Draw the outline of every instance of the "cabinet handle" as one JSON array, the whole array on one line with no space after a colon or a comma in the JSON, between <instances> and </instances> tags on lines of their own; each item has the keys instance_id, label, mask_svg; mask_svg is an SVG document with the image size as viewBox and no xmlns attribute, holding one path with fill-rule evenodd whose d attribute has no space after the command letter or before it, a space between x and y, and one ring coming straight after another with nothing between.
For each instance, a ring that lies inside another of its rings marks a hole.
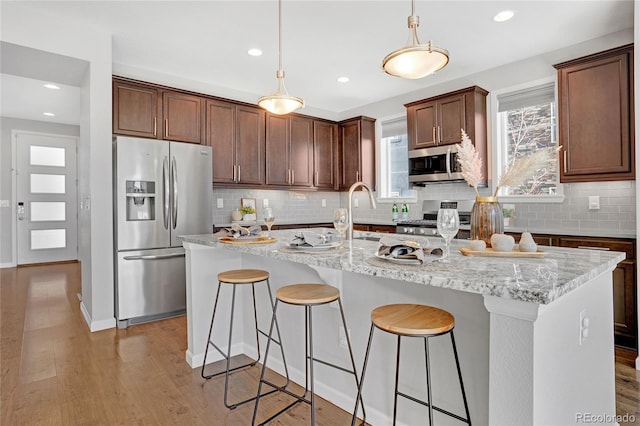
<instances>
[{"instance_id":1,"label":"cabinet handle","mask_svg":"<svg viewBox=\"0 0 640 426\"><path fill-rule=\"evenodd\" d=\"M565 149L563 152L563 166L564 172L566 175L567 171L567 152Z\"/></svg>"},{"instance_id":2,"label":"cabinet handle","mask_svg":"<svg viewBox=\"0 0 640 426\"><path fill-rule=\"evenodd\" d=\"M553 246L552 242L553 243L552 237L549 237L549 246Z\"/></svg>"},{"instance_id":3,"label":"cabinet handle","mask_svg":"<svg viewBox=\"0 0 640 426\"><path fill-rule=\"evenodd\" d=\"M237 182L239 183L241 180L241 170L240 165L237 165Z\"/></svg>"},{"instance_id":4,"label":"cabinet handle","mask_svg":"<svg viewBox=\"0 0 640 426\"><path fill-rule=\"evenodd\" d=\"M436 126L433 126L432 131L432 138L435 144L437 144L436 133Z\"/></svg>"},{"instance_id":5,"label":"cabinet handle","mask_svg":"<svg viewBox=\"0 0 640 426\"><path fill-rule=\"evenodd\" d=\"M295 180L295 173L294 169L291 169L291 184L294 184Z\"/></svg>"},{"instance_id":6,"label":"cabinet handle","mask_svg":"<svg viewBox=\"0 0 640 426\"><path fill-rule=\"evenodd\" d=\"M154 117L153 122L153 133L154 137L157 136L157 117Z\"/></svg>"},{"instance_id":7,"label":"cabinet handle","mask_svg":"<svg viewBox=\"0 0 640 426\"><path fill-rule=\"evenodd\" d=\"M441 142L441 128L442 127L438 126L438 144L442 143Z\"/></svg>"},{"instance_id":8,"label":"cabinet handle","mask_svg":"<svg viewBox=\"0 0 640 426\"><path fill-rule=\"evenodd\" d=\"M168 119L165 119L165 137L168 138L169 136L169 130Z\"/></svg>"},{"instance_id":9,"label":"cabinet handle","mask_svg":"<svg viewBox=\"0 0 640 426\"><path fill-rule=\"evenodd\" d=\"M314 186L318 186L318 171L314 171Z\"/></svg>"},{"instance_id":10,"label":"cabinet handle","mask_svg":"<svg viewBox=\"0 0 640 426\"><path fill-rule=\"evenodd\" d=\"M583 246L580 245L576 248L583 249L595 250L604 251L608 251L611 250L607 247L601 247Z\"/></svg>"},{"instance_id":11,"label":"cabinet handle","mask_svg":"<svg viewBox=\"0 0 640 426\"><path fill-rule=\"evenodd\" d=\"M236 182L236 166L234 163L232 173L232 178L233 182Z\"/></svg>"}]
</instances>

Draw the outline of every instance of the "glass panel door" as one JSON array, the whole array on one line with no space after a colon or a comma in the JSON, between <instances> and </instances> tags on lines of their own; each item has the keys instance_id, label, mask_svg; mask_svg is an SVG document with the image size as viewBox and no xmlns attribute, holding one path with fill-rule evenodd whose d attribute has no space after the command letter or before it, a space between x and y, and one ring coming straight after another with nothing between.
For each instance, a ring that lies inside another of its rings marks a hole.
<instances>
[{"instance_id":1,"label":"glass panel door","mask_svg":"<svg viewBox=\"0 0 640 426\"><path fill-rule=\"evenodd\" d=\"M77 194L76 137L35 133L26 131L16 133L17 161L17 245L17 264L25 264L73 260L77 259Z\"/></svg>"}]
</instances>

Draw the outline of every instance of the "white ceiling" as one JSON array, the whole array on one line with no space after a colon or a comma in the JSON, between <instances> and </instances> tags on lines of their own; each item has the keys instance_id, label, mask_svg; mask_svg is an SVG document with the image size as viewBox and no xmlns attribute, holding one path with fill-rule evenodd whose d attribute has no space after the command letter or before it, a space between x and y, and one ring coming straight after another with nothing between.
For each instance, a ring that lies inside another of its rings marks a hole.
<instances>
[{"instance_id":1,"label":"white ceiling","mask_svg":"<svg viewBox=\"0 0 640 426\"><path fill-rule=\"evenodd\" d=\"M285 81L290 94L304 98L307 105L316 109L338 113L423 88L633 27L633 0L571 1L416 1L416 13L420 18L419 36L422 42L432 39L434 44L450 51L450 64L437 74L418 80L404 80L386 75L381 69L382 57L405 44L408 34L406 24L411 8L411 0L365 1L290 0L283 2L283 66L286 73ZM24 6L48 12L53 16L77 21L112 33L114 71L144 79L145 75L164 75L195 82L207 92L252 102L276 89L277 49L277 2L273 0L237 1L69 1L23 2ZM20 100L8 96L23 93L20 89L6 90L9 85L19 85L18 80L2 78L2 108ZM491 18L503 9L513 10L516 16L506 23L495 23ZM35 103L34 111L41 117L41 108L36 93L21 101ZM265 53L260 57L249 57L247 50L256 47ZM14 69L3 66L2 73L21 75ZM335 81L341 76L349 76L350 82L343 84Z\"/></svg>"}]
</instances>

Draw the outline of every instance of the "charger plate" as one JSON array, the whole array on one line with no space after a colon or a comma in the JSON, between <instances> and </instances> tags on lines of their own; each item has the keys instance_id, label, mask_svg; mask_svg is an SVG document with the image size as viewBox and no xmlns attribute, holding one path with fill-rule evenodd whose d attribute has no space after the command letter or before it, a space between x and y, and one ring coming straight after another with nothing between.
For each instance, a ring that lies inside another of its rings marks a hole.
<instances>
[{"instance_id":1,"label":"charger plate","mask_svg":"<svg viewBox=\"0 0 640 426\"><path fill-rule=\"evenodd\" d=\"M463 247L459 249L462 254L466 256L491 257L498 257L521 258L540 258L545 257L547 253L540 250L533 252L523 252L518 249L514 249L510 252L502 252L496 251L491 248L487 248L482 251L474 251L467 247Z\"/></svg>"},{"instance_id":2,"label":"charger plate","mask_svg":"<svg viewBox=\"0 0 640 426\"><path fill-rule=\"evenodd\" d=\"M219 238L219 242L229 244L241 245L248 244L267 244L272 243L277 241L277 238L260 236L254 239L242 240L243 237L237 238L225 237Z\"/></svg>"}]
</instances>

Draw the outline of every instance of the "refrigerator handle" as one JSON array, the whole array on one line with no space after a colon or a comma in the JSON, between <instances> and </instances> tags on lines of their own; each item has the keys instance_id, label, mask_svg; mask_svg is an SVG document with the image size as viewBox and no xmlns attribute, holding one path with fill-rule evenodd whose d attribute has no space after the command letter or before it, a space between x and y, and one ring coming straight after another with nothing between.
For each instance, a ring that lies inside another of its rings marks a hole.
<instances>
[{"instance_id":1,"label":"refrigerator handle","mask_svg":"<svg viewBox=\"0 0 640 426\"><path fill-rule=\"evenodd\" d=\"M164 228L169 230L169 181L168 158L169 157L165 156L163 162L162 182L163 204L163 214Z\"/></svg>"},{"instance_id":2,"label":"refrigerator handle","mask_svg":"<svg viewBox=\"0 0 640 426\"><path fill-rule=\"evenodd\" d=\"M172 157L171 173L172 187L173 202L172 203L172 228L176 229L177 224L178 206L178 190L177 171L177 167L175 157Z\"/></svg>"}]
</instances>

